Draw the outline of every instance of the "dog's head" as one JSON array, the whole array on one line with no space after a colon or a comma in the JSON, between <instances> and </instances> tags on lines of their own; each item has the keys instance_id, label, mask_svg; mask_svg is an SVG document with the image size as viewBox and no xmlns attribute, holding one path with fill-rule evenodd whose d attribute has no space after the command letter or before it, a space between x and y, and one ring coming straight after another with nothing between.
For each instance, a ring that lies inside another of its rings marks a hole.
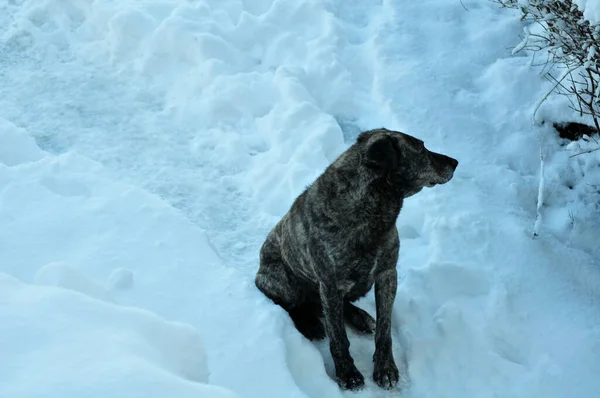
<instances>
[{"instance_id":1,"label":"dog's head","mask_svg":"<svg viewBox=\"0 0 600 398\"><path fill-rule=\"evenodd\" d=\"M402 184L403 197L408 197L417 193L424 187L432 187L438 184L444 184L451 180L459 161L448 156L430 151L425 147L423 141L404 133L385 129L377 129L361 133L357 140L362 154L362 161L365 166L374 172L385 176L392 184Z\"/></svg>"}]
</instances>

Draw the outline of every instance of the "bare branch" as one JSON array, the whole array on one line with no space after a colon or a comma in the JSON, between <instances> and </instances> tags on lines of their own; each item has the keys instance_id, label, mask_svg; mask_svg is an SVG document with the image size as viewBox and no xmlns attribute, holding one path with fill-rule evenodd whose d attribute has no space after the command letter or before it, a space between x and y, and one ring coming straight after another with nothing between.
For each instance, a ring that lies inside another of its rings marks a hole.
<instances>
[{"instance_id":1,"label":"bare branch","mask_svg":"<svg viewBox=\"0 0 600 398\"><path fill-rule=\"evenodd\" d=\"M552 93L566 96L570 103L569 107L581 115L590 115L594 122L596 131L600 133L600 123L598 119L600 114L600 35L596 34L597 25L592 25L584 19L583 14L571 0L530 0L523 2L516 0L492 0L506 8L520 8L523 15L521 19L541 28L533 34L528 27L524 28L525 37L521 41L512 51L513 55L521 51L532 52L531 66L541 66L541 73L552 83L552 88L536 103L532 116L532 120L539 149L540 165L540 176L536 209L536 219L533 232L534 239L539 234L542 223L542 209L545 192L545 161L543 140L535 121L536 114L543 103ZM545 54L546 60L536 65L535 58L538 53ZM570 156L572 157L600 150L600 147ZM557 69L564 69L557 79L551 72Z\"/></svg>"},{"instance_id":2,"label":"bare branch","mask_svg":"<svg viewBox=\"0 0 600 398\"><path fill-rule=\"evenodd\" d=\"M568 71L564 72L562 76L558 79L556 84L552 87L552 89L547 92L537 103L533 113L532 119L535 119L535 116L538 110L541 105L547 98L556 88L573 70L566 70Z\"/></svg>"},{"instance_id":3,"label":"bare branch","mask_svg":"<svg viewBox=\"0 0 600 398\"><path fill-rule=\"evenodd\" d=\"M585 154L591 153L600 150L600 147L596 147L598 148L595 148L581 152L574 154L568 157L571 158Z\"/></svg>"},{"instance_id":4,"label":"bare branch","mask_svg":"<svg viewBox=\"0 0 600 398\"><path fill-rule=\"evenodd\" d=\"M493 0L501 6L507 8L520 8L523 15L523 20L541 27L540 31L532 33L528 26L524 28L525 37L521 41L513 50L513 54L523 50L533 52L534 58L537 52L546 54L546 61L540 64L532 62L532 66L541 66L541 72L554 83L552 88L536 105L534 112L534 117L542 103L553 93L566 96L571 104L571 108L577 111L581 116L588 115L593 119L596 129L600 132L600 61L600 35L594 33L598 25L592 25L584 18L582 13L572 0L529 0L525 5L519 4L519 0ZM556 79L550 71L553 67L567 69Z\"/></svg>"}]
</instances>

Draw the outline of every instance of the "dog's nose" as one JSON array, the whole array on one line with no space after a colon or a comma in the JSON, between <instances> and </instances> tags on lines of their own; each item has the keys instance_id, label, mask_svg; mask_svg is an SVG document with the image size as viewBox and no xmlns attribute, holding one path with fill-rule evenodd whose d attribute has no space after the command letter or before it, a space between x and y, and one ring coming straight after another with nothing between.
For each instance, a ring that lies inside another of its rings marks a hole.
<instances>
[{"instance_id":1,"label":"dog's nose","mask_svg":"<svg viewBox=\"0 0 600 398\"><path fill-rule=\"evenodd\" d=\"M438 155L442 165L445 165L442 167L448 167L452 169L453 171L457 168L458 164L458 160L455 159L446 155Z\"/></svg>"},{"instance_id":2,"label":"dog's nose","mask_svg":"<svg viewBox=\"0 0 600 398\"><path fill-rule=\"evenodd\" d=\"M449 157L449 161L450 165L454 171L456 169L459 163L458 160Z\"/></svg>"}]
</instances>

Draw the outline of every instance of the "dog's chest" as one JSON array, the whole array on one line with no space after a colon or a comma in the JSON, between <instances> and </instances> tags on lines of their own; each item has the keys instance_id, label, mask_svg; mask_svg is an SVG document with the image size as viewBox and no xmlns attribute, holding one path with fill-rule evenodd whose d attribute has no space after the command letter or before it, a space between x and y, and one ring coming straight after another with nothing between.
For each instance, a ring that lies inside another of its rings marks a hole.
<instances>
[{"instance_id":1,"label":"dog's chest","mask_svg":"<svg viewBox=\"0 0 600 398\"><path fill-rule=\"evenodd\" d=\"M369 291L373 284L374 280L376 265L376 259L372 262L357 262L343 271L339 277L338 287L344 295L355 293L360 295L364 295Z\"/></svg>"}]
</instances>

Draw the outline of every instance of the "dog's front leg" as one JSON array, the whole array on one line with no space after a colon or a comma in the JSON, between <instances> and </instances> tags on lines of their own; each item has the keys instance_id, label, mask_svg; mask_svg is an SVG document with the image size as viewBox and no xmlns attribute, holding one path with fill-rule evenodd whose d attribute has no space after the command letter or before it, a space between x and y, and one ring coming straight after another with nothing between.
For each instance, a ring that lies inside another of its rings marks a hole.
<instances>
[{"instance_id":1,"label":"dog's front leg","mask_svg":"<svg viewBox=\"0 0 600 398\"><path fill-rule=\"evenodd\" d=\"M374 362L374 370L373 377L375 382L382 388L393 388L397 383L399 379L399 373L394 361L392 350L391 323L393 303L396 295L397 283L397 272L394 263L393 266L388 267L376 273L375 286L376 312L376 326Z\"/></svg>"},{"instance_id":2,"label":"dog's front leg","mask_svg":"<svg viewBox=\"0 0 600 398\"><path fill-rule=\"evenodd\" d=\"M345 328L343 312L343 293L339 290L338 285L335 259L326 243L327 239L323 237L313 236L309 243L309 251L313 267L319 281L319 293L323 309L327 334L330 340L330 350L335 367L337 383L344 389L356 390L364 386L364 377L356 367L349 351L349 342Z\"/></svg>"},{"instance_id":3,"label":"dog's front leg","mask_svg":"<svg viewBox=\"0 0 600 398\"><path fill-rule=\"evenodd\" d=\"M356 367L352 358L349 352L349 342L344 324L343 311L343 294L337 289L337 285L333 283L322 282L320 285L320 294L323 306L326 328L330 341L330 350L335 366L337 383L343 388L353 390L360 389L364 384L364 377Z\"/></svg>"}]
</instances>

